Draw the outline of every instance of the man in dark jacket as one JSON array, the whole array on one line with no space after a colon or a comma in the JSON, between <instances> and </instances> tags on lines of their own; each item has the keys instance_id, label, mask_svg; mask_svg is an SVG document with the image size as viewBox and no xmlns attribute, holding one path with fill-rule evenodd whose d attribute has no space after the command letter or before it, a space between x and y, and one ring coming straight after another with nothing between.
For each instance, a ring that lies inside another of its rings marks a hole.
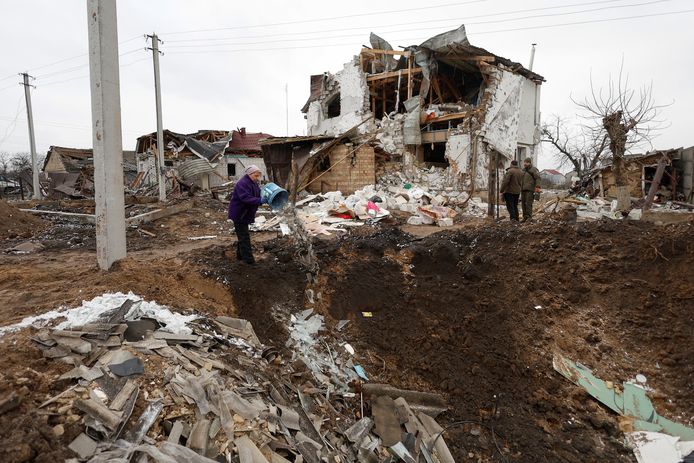
<instances>
[{"instance_id":1,"label":"man in dark jacket","mask_svg":"<svg viewBox=\"0 0 694 463\"><path fill-rule=\"evenodd\" d=\"M540 187L540 175L538 169L532 166L532 159L527 157L524 161L523 177L522 186L521 198L523 214L523 220L524 222L531 219L535 191Z\"/></svg>"},{"instance_id":2,"label":"man in dark jacket","mask_svg":"<svg viewBox=\"0 0 694 463\"><path fill-rule=\"evenodd\" d=\"M502 193L511 221L519 221L518 203L522 188L524 173L518 166L518 162L513 160L510 167L507 170L503 178L500 191Z\"/></svg>"},{"instance_id":3,"label":"man in dark jacket","mask_svg":"<svg viewBox=\"0 0 694 463\"><path fill-rule=\"evenodd\" d=\"M248 264L254 264L255 262L252 252L249 229L249 225L255 221L255 217L258 207L265 201L261 199L260 187L258 183L262 175L261 169L254 165L245 168L244 175L236 184L233 193L229 206L228 216L233 222L237 239L237 259Z\"/></svg>"}]
</instances>

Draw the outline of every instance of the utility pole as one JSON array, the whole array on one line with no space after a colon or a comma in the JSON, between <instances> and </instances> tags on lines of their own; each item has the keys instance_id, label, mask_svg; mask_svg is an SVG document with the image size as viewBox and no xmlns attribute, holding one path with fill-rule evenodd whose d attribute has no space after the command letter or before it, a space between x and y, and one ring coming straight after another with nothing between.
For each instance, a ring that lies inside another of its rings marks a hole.
<instances>
[{"instance_id":1,"label":"utility pole","mask_svg":"<svg viewBox=\"0 0 694 463\"><path fill-rule=\"evenodd\" d=\"M166 188L164 170L164 149L162 116L160 78L159 61L159 55L164 53L159 51L158 45L163 42L159 40L157 34L147 35L151 42L152 46L147 49L152 50L153 56L154 77L156 106L157 128L157 155L156 160L158 177L159 193L159 201L166 201Z\"/></svg>"},{"instance_id":2,"label":"utility pole","mask_svg":"<svg viewBox=\"0 0 694 463\"><path fill-rule=\"evenodd\" d=\"M96 230L96 249L98 266L103 270L108 270L112 264L126 256L126 238L124 196L119 69L116 0L87 0L90 78L93 144Z\"/></svg>"},{"instance_id":3,"label":"utility pole","mask_svg":"<svg viewBox=\"0 0 694 463\"><path fill-rule=\"evenodd\" d=\"M33 81L34 77L25 72L20 74L23 78L23 82L19 84L24 86L27 114L28 127L29 133L30 149L32 164L33 199L38 200L42 199L41 190L39 180L39 175L35 142L35 137L33 121L33 117L31 99L31 87L33 87L29 82L30 77Z\"/></svg>"}]
</instances>

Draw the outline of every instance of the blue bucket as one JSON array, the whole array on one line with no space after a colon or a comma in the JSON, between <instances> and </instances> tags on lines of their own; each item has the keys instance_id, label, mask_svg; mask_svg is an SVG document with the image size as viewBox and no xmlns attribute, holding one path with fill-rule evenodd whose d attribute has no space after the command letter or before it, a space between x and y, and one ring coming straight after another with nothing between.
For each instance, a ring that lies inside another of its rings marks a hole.
<instances>
[{"instance_id":1,"label":"blue bucket","mask_svg":"<svg viewBox=\"0 0 694 463\"><path fill-rule=\"evenodd\" d=\"M274 183L268 183L262 188L261 193L261 198L266 199L267 197L267 204L274 210L278 210L283 208L287 203L289 199L288 192Z\"/></svg>"}]
</instances>

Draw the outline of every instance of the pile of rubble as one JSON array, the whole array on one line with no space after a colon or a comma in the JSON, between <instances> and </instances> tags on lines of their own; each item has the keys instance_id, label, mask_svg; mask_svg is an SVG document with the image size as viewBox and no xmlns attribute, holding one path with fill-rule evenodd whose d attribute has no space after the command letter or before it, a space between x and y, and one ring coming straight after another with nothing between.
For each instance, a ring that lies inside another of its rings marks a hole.
<instances>
[{"instance_id":1,"label":"pile of rubble","mask_svg":"<svg viewBox=\"0 0 694 463\"><path fill-rule=\"evenodd\" d=\"M291 359L285 359L281 350L262 345L248 321L224 316L208 318L195 313L182 314L130 294L115 293L98 297L74 309L53 311L4 328L0 333L44 324L32 339L45 357L74 366L59 379L76 382L54 397L48 397L38 408L65 419L53 429L58 435L64 425L84 425L84 431L68 445L79 461L102 462L112 461L207 462L218 461L248 463L379 461L401 459L407 462L426 461L453 462L435 417L448 408L440 395L398 390L385 385L367 384L367 373L356 362L355 350L348 344L318 334L326 328L322 317L308 310L288 315L289 348ZM0 400L4 412L22 402L17 393ZM57 319L65 319L50 330L44 325ZM336 328L337 332L348 323L342 320Z\"/></svg>"},{"instance_id":2,"label":"pile of rubble","mask_svg":"<svg viewBox=\"0 0 694 463\"><path fill-rule=\"evenodd\" d=\"M423 184L411 183L401 174L384 176L377 185L369 185L347 196L338 191L312 195L305 193L302 199L296 202L296 214L311 235L330 235L335 232L345 232L347 228L374 223L391 216L391 210L410 214L407 223L411 225L437 225L441 227L451 227L456 216L484 217L487 213L487 204L480 199L446 186L447 182L439 171L432 168L428 174L420 174ZM269 212L260 210L255 224L250 228L255 231L280 230L284 235L292 232L285 213L273 214L271 218L266 217ZM428 180L422 176L430 176Z\"/></svg>"},{"instance_id":3,"label":"pile of rubble","mask_svg":"<svg viewBox=\"0 0 694 463\"><path fill-rule=\"evenodd\" d=\"M638 207L639 202L632 202L636 205L625 215L618 209L618 201L599 197L593 198L581 195L568 196L567 194L560 194L540 206L539 210L544 212L549 211L555 211L562 208L573 208L576 212L576 217L586 220L599 220L604 218L614 220L641 220L644 212L644 207ZM694 205L680 202L668 202L664 203L653 203L648 210L655 213L666 213L691 214L694 210Z\"/></svg>"}]
</instances>

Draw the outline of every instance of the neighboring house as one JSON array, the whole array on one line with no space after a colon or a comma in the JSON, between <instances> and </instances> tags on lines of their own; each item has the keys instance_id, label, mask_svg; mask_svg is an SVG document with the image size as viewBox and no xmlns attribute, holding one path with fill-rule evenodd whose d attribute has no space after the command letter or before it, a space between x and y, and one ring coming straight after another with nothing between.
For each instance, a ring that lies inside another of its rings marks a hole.
<instances>
[{"instance_id":1,"label":"neighboring house","mask_svg":"<svg viewBox=\"0 0 694 463\"><path fill-rule=\"evenodd\" d=\"M641 198L645 197L649 190L657 168L659 160L665 155L669 156L670 161L665 168L664 174L657 191L659 196L665 200L679 200L691 203L694 202L694 146L686 148L679 148L664 150L657 150L643 154L627 155L625 159L625 167L631 197ZM591 174L593 190L600 196L614 196L615 181L611 164L593 170Z\"/></svg>"},{"instance_id":2,"label":"neighboring house","mask_svg":"<svg viewBox=\"0 0 694 463\"><path fill-rule=\"evenodd\" d=\"M559 186L564 186L566 182L566 177L560 172L556 170L552 169L545 169L540 172L541 181L545 185L558 187Z\"/></svg>"},{"instance_id":3,"label":"neighboring house","mask_svg":"<svg viewBox=\"0 0 694 463\"><path fill-rule=\"evenodd\" d=\"M209 189L211 183L216 175L214 174L218 160L223 154L230 140L230 132L222 130L199 130L193 133L187 134L179 133L164 129L163 133L164 149L164 167L167 171L175 169L179 178L187 183L192 183L204 189ZM138 178L134 187L142 185L155 185L158 181L156 173L157 133L153 132L139 137L136 142L136 150Z\"/></svg>"},{"instance_id":4,"label":"neighboring house","mask_svg":"<svg viewBox=\"0 0 694 463\"><path fill-rule=\"evenodd\" d=\"M48 197L58 198L63 197L92 197L94 193L94 187L93 183L94 173L93 153L92 149L83 149L55 146L50 146L44 161L42 185L45 181ZM137 171L134 151L123 151L124 184L128 184L135 178Z\"/></svg>"},{"instance_id":5,"label":"neighboring house","mask_svg":"<svg viewBox=\"0 0 694 463\"><path fill-rule=\"evenodd\" d=\"M244 175L244 170L251 165L255 165L259 167L263 174L263 180L267 180L267 170L262 155L262 150L259 144L260 141L272 137L272 135L260 132L256 133L247 132L245 127L232 131L231 139L223 155L220 159L216 170L219 175L215 180L215 185L221 177L231 180L237 180Z\"/></svg>"},{"instance_id":6,"label":"neighboring house","mask_svg":"<svg viewBox=\"0 0 694 463\"><path fill-rule=\"evenodd\" d=\"M449 181L447 187L472 192L486 191L489 184L491 161L498 157L500 172L514 159L536 158L535 149L539 140L540 114L539 110L540 88L545 79L517 63L470 44L463 25L457 29L433 37L420 44L396 51L382 38L371 33L371 48L363 48L358 56L346 63L340 72L314 75L310 79L310 95L302 110L305 114L308 136L271 140L263 144L263 153L270 172L282 172L276 178L285 178L293 151L311 141L313 145L308 154L299 159L302 182L321 175L319 190L342 189L339 184L348 185L347 192L368 179L376 178L375 154L400 163L403 175L414 177L416 168L439 168ZM339 162L339 179L324 170ZM327 139L340 139L327 150L320 147ZM347 153L337 160L330 150ZM360 147L354 151L337 145Z\"/></svg>"},{"instance_id":7,"label":"neighboring house","mask_svg":"<svg viewBox=\"0 0 694 463\"><path fill-rule=\"evenodd\" d=\"M164 129L164 162L166 170L172 170L178 178L188 183L194 183L205 190L239 178L248 165L257 164L266 178L266 171L258 141L272 136L263 132L253 133L247 132L244 127L233 131L215 130L202 130L189 134L181 134ZM136 148L140 181L149 184L157 184L155 155L157 134L155 132L137 138Z\"/></svg>"}]
</instances>

